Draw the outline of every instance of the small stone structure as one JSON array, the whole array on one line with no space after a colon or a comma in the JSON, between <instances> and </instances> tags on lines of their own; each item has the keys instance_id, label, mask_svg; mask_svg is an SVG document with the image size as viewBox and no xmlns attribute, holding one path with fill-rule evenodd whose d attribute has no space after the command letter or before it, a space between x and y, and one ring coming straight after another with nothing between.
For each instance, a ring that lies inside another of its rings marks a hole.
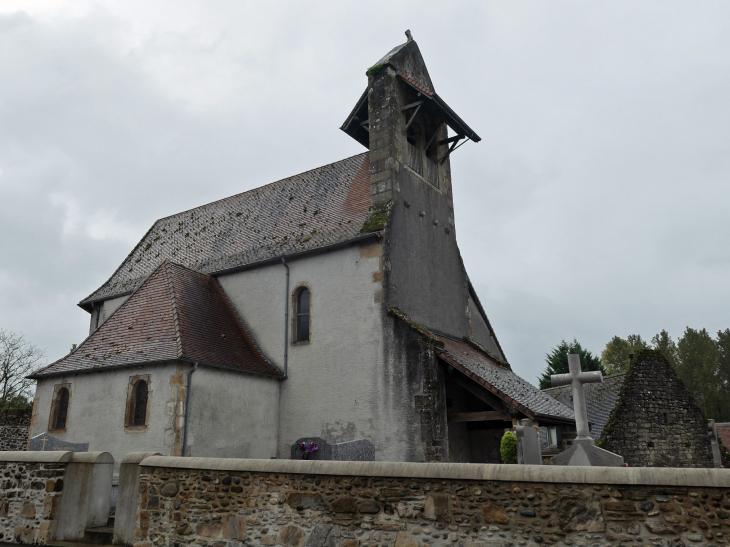
<instances>
[{"instance_id":1,"label":"small stone structure","mask_svg":"<svg viewBox=\"0 0 730 547\"><path fill-rule=\"evenodd\" d=\"M88 528L103 526L108 524L113 463L112 457L106 452L75 453L66 451L7 451L0 454L0 543L44 544L54 540L81 540Z\"/></svg>"},{"instance_id":2,"label":"small stone structure","mask_svg":"<svg viewBox=\"0 0 730 547\"><path fill-rule=\"evenodd\" d=\"M598 445L605 449L622 455L630 467L697 467L710 468L714 466L710 441L707 432L707 420L674 370L659 351L640 350L633 357L624 381L619 398L604 429Z\"/></svg>"},{"instance_id":3,"label":"small stone structure","mask_svg":"<svg viewBox=\"0 0 730 547\"><path fill-rule=\"evenodd\" d=\"M446 547L510 547L520 545L650 545L665 546L726 544L730 528L730 470L595 468L403 463L217 459L204 458L149 457L140 462L139 507L134 545L139 547L157 545L198 545L202 546L279 545L302 547Z\"/></svg>"},{"instance_id":4,"label":"small stone structure","mask_svg":"<svg viewBox=\"0 0 730 547\"><path fill-rule=\"evenodd\" d=\"M0 411L0 451L21 451L26 450L31 423L32 409L14 409Z\"/></svg>"}]
</instances>

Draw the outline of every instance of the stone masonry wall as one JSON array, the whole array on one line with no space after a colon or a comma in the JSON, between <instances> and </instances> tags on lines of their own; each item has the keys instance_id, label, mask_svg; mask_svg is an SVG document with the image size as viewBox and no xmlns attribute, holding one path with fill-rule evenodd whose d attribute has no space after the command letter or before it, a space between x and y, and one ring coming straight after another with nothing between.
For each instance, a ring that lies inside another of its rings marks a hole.
<instances>
[{"instance_id":1,"label":"stone masonry wall","mask_svg":"<svg viewBox=\"0 0 730 547\"><path fill-rule=\"evenodd\" d=\"M55 535L56 522L60 505L66 463L46 463L0 462L0 542L33 544L38 543L45 543Z\"/></svg>"},{"instance_id":2,"label":"stone masonry wall","mask_svg":"<svg viewBox=\"0 0 730 547\"><path fill-rule=\"evenodd\" d=\"M727 545L730 534L730 489L725 479L723 488L631 486L598 484L409 478L185 469L146 466L142 463L135 547L193 545L217 547L276 545L299 547L443 547L540 547L544 545L586 547L670 547ZM538 468L544 475L563 471ZM473 470L478 466L464 464L462 469Z\"/></svg>"},{"instance_id":3,"label":"stone masonry wall","mask_svg":"<svg viewBox=\"0 0 730 547\"><path fill-rule=\"evenodd\" d=\"M667 361L659 352L644 350L635 355L627 373L619 398L605 427L598 446L623 456L626 463L633 467L713 467L712 451L707 432L707 421L691 395Z\"/></svg>"},{"instance_id":4,"label":"stone masonry wall","mask_svg":"<svg viewBox=\"0 0 730 547\"><path fill-rule=\"evenodd\" d=\"M31 408L26 410L8 410L0 412L0 451L22 451L26 450L30 429L32 412Z\"/></svg>"}]
</instances>

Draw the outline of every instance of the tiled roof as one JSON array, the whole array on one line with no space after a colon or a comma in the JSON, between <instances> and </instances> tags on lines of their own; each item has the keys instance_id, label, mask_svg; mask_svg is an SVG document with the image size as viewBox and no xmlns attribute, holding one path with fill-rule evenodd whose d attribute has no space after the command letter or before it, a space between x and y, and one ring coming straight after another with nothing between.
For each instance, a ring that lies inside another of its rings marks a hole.
<instances>
[{"instance_id":1,"label":"tiled roof","mask_svg":"<svg viewBox=\"0 0 730 547\"><path fill-rule=\"evenodd\" d=\"M427 88L416 81L412 78L399 71L398 76L416 88L429 96L433 96L435 92Z\"/></svg>"},{"instance_id":2,"label":"tiled roof","mask_svg":"<svg viewBox=\"0 0 730 547\"><path fill-rule=\"evenodd\" d=\"M603 382L584 384L584 391L586 402L586 409L589 421L592 422L591 429L591 435L594 440L599 440L603 429L618 399L625 377L625 372L603 377ZM570 385L548 388L543 392L573 410L572 389Z\"/></svg>"},{"instance_id":3,"label":"tiled roof","mask_svg":"<svg viewBox=\"0 0 730 547\"><path fill-rule=\"evenodd\" d=\"M211 277L165 261L153 272L136 292L71 354L34 373L33 378L66 373L142 363L181 360L193 361L251 372L282 377L281 371L270 362L259 349L217 281Z\"/></svg>"},{"instance_id":4,"label":"tiled roof","mask_svg":"<svg viewBox=\"0 0 730 547\"><path fill-rule=\"evenodd\" d=\"M506 367L501 366L495 361L468 343L433 334L433 336L444 343L444 348L436 348L436 352L447 362L491 391L508 404L517 408L522 412L528 415L540 414L573 420L573 411L550 397Z\"/></svg>"},{"instance_id":5,"label":"tiled roof","mask_svg":"<svg viewBox=\"0 0 730 547\"><path fill-rule=\"evenodd\" d=\"M200 272L209 273L347 241L360 235L360 231L369 216L370 199L369 154L364 153L259 188L158 220L106 283L79 304L87 305L91 302L131 293L166 259Z\"/></svg>"}]
</instances>

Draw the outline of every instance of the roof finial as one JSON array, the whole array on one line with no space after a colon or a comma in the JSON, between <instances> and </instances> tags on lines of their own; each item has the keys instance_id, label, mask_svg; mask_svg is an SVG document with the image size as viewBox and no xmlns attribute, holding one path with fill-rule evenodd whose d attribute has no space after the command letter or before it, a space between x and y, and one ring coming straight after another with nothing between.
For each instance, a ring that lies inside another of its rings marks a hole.
<instances>
[{"instance_id":1,"label":"roof finial","mask_svg":"<svg viewBox=\"0 0 730 547\"><path fill-rule=\"evenodd\" d=\"M405 33L405 34L407 37L407 42L411 42L413 39L412 35L410 30L406 30Z\"/></svg>"}]
</instances>

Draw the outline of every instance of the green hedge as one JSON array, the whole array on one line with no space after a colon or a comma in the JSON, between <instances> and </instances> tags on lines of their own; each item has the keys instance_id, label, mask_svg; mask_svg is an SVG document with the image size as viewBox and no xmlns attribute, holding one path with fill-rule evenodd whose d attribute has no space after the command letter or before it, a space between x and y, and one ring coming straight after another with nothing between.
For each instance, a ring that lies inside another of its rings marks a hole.
<instances>
[{"instance_id":1,"label":"green hedge","mask_svg":"<svg viewBox=\"0 0 730 547\"><path fill-rule=\"evenodd\" d=\"M506 464L517 464L517 440L515 434L511 431L506 431L503 436L501 442L500 451L502 462Z\"/></svg>"}]
</instances>

